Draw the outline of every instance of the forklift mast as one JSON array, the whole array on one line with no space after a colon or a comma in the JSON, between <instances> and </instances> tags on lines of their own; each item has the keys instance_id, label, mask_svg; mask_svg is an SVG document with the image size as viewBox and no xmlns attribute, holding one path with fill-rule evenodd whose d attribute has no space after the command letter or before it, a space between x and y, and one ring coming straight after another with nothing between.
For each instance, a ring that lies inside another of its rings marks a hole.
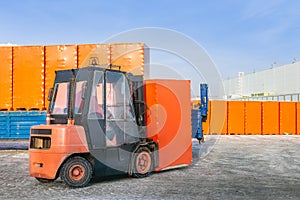
<instances>
[{"instance_id":1,"label":"forklift mast","mask_svg":"<svg viewBox=\"0 0 300 200\"><path fill-rule=\"evenodd\" d=\"M202 124L204 121L205 123L207 119L208 105L208 85L206 84L200 84L200 106L198 112L198 127L197 132L195 138L199 140L199 142L202 141L204 141L203 132L203 128Z\"/></svg>"}]
</instances>

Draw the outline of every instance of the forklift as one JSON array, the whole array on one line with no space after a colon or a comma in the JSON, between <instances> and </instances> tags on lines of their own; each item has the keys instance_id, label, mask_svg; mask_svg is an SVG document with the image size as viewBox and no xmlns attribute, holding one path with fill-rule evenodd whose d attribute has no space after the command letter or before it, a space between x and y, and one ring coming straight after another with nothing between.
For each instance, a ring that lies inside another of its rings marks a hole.
<instances>
[{"instance_id":1,"label":"forklift","mask_svg":"<svg viewBox=\"0 0 300 200\"><path fill-rule=\"evenodd\" d=\"M51 182L60 177L65 184L74 188L87 186L93 178L114 175L126 174L138 178L147 177L152 172L187 166L192 163L191 116L190 89L190 81L170 80L158 80L144 81L142 76L133 75L129 73L122 72L118 66L109 65L104 67L93 65L84 68L56 71L55 81L48 94L49 105L46 118L46 124L31 127L29 150L29 161L30 175L34 177L41 182ZM158 102L165 106L166 118L162 117ZM174 105L179 102L178 106L168 108L170 98L174 100ZM170 92L169 86L174 88L174 92ZM204 137L198 134L199 140Z\"/></svg>"}]
</instances>

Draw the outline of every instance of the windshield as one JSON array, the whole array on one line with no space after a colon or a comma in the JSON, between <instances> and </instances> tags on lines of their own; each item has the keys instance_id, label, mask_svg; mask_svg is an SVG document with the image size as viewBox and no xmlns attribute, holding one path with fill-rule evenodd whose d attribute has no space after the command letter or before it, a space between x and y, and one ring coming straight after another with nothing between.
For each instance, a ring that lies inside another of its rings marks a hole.
<instances>
[{"instance_id":1,"label":"windshield","mask_svg":"<svg viewBox=\"0 0 300 200\"><path fill-rule=\"evenodd\" d=\"M76 85L75 100L75 114L81 114L83 110L84 101L85 97L85 92L83 95L83 91L86 90L87 85L87 81L78 81L77 83L76 81Z\"/></svg>"},{"instance_id":2,"label":"windshield","mask_svg":"<svg viewBox=\"0 0 300 200\"><path fill-rule=\"evenodd\" d=\"M50 112L52 114L67 114L68 110L68 101L70 84L68 83L56 83L54 87L54 90L53 99L51 103Z\"/></svg>"},{"instance_id":3,"label":"windshield","mask_svg":"<svg viewBox=\"0 0 300 200\"><path fill-rule=\"evenodd\" d=\"M103 87L103 72L97 71L96 71L94 75L92 89L92 93L90 99L89 116L91 119L94 118L103 119L104 117L103 106L104 108L104 103L103 92L104 94Z\"/></svg>"}]
</instances>

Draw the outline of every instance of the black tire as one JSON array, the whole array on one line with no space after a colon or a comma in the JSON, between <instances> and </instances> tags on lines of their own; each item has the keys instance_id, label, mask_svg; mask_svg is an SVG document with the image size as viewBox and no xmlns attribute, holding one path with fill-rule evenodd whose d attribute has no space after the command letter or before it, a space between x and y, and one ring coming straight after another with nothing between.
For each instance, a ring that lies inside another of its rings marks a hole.
<instances>
[{"instance_id":1,"label":"black tire","mask_svg":"<svg viewBox=\"0 0 300 200\"><path fill-rule=\"evenodd\" d=\"M69 159L64 163L61 169L60 176L60 177L64 182L68 186L76 188L81 187L85 187L90 181L92 177L93 171L92 165L89 161L82 157L77 156Z\"/></svg>"},{"instance_id":2,"label":"black tire","mask_svg":"<svg viewBox=\"0 0 300 200\"><path fill-rule=\"evenodd\" d=\"M149 176L153 170L153 157L151 151L146 147L140 147L133 155L133 156L131 164L132 173L132 177L139 178L143 178Z\"/></svg>"},{"instance_id":3,"label":"black tire","mask_svg":"<svg viewBox=\"0 0 300 200\"><path fill-rule=\"evenodd\" d=\"M55 179L51 179L39 178L35 177L39 182L44 183L50 183L54 182Z\"/></svg>"}]
</instances>

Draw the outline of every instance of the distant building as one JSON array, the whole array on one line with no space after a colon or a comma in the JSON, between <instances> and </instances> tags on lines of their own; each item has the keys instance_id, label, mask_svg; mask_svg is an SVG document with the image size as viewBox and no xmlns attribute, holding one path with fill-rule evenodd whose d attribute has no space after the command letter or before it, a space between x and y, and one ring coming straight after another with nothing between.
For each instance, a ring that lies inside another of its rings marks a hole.
<instances>
[{"instance_id":1,"label":"distant building","mask_svg":"<svg viewBox=\"0 0 300 200\"><path fill-rule=\"evenodd\" d=\"M261 100L288 101L300 101L300 62L295 62L281 66L277 67L273 67L262 71L245 74L243 72L239 72L238 77L225 79L223 81L225 92L226 99Z\"/></svg>"}]
</instances>

